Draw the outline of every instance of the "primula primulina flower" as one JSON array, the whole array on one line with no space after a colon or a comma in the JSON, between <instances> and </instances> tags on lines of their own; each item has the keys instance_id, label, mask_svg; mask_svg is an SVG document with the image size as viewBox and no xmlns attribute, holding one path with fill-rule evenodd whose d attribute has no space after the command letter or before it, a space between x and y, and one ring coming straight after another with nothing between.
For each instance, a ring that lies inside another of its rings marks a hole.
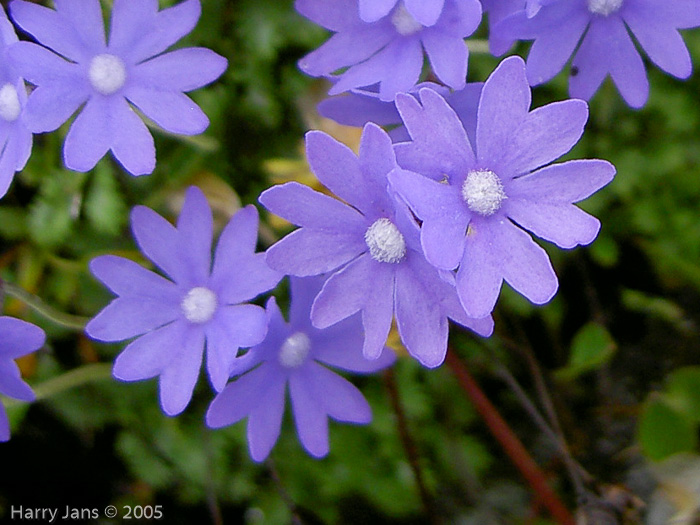
<instances>
[{"instance_id":1,"label":"primula primulina flower","mask_svg":"<svg viewBox=\"0 0 700 525\"><path fill-rule=\"evenodd\" d=\"M436 367L443 362L447 347L448 317L484 336L492 334L493 322L487 313L480 319L473 319L466 315L460 304L450 275L443 276L427 262L421 250L418 226L404 204L393 197L388 189L387 174L397 167L389 136L375 124L368 124L363 130L359 159L350 149L321 132L309 132L306 137L308 159L312 169L322 183L345 203L296 183L289 183L270 188L261 194L259 201L272 212L301 227L268 249L267 260L272 268L292 275L303 276L331 273L314 303L311 316L314 327L325 328L361 311L365 336L363 352L368 359L377 358L383 349L395 315L400 337L408 352L425 366Z\"/></svg>"},{"instance_id":2,"label":"primula primulina flower","mask_svg":"<svg viewBox=\"0 0 700 525\"><path fill-rule=\"evenodd\" d=\"M358 8L358 0L296 0L295 5L300 13L316 23L336 33L323 46L299 60L299 68L309 75L330 77L342 69L346 68L328 93L337 94L354 88L370 86L379 83L379 93L382 100L392 100L397 93L409 91L418 81L424 64L424 49L436 78L453 89L460 89L465 85L468 59L468 51L464 39L475 31L481 21L481 6L478 0L417 0L361 1ZM361 9L365 18L375 21L368 22L359 17ZM378 19L374 19L386 10L385 15Z\"/></svg>"},{"instance_id":3,"label":"primula primulina flower","mask_svg":"<svg viewBox=\"0 0 700 525\"><path fill-rule=\"evenodd\" d=\"M14 174L25 166L32 150L32 134L26 126L23 115L23 110L27 100L26 88L23 80L9 64L8 57L8 48L18 41L16 34L1 5L0 7L0 197L5 195L12 181Z\"/></svg>"},{"instance_id":4,"label":"primula primulina flower","mask_svg":"<svg viewBox=\"0 0 700 525\"><path fill-rule=\"evenodd\" d=\"M479 103L475 143L473 147L458 117L441 96L431 90L421 90L420 103L411 95L398 95L396 104L413 141L395 145L398 163L404 170L394 170L389 176L390 183L421 221L421 243L428 261L444 271L458 268L456 286L465 311L473 317L484 317L494 308L503 280L534 303L543 304L550 300L557 290L558 282L546 253L523 229L565 249L592 242L600 229L599 221L572 204L584 199L612 180L616 169L609 163L601 160L577 160L547 165L570 150L581 137L588 115L587 103L580 100L567 100L530 111L531 96L522 59L513 56L503 61L485 83Z\"/></svg>"},{"instance_id":5,"label":"primula primulina flower","mask_svg":"<svg viewBox=\"0 0 700 525\"><path fill-rule=\"evenodd\" d=\"M22 380L20 371L14 360L37 350L42 347L45 341L45 334L43 330L28 322L5 316L0 316L0 394L23 401L32 402L35 398L34 391ZM9 423L4 406L0 402L0 442L8 441L10 437L10 430Z\"/></svg>"},{"instance_id":6,"label":"primula primulina flower","mask_svg":"<svg viewBox=\"0 0 700 525\"><path fill-rule=\"evenodd\" d=\"M322 331L312 326L309 316L312 303L323 282L322 277L290 278L291 303L289 313L290 323L286 323L273 297L268 300L267 309L269 328L267 336L262 343L252 348L236 362L235 374L241 376L228 385L213 401L206 415L207 425L213 428L228 426L248 417L247 436L251 457L259 463L267 457L278 438L283 417L287 384L299 440L308 453L317 458L325 456L329 451L328 418L347 423L366 424L372 420L371 408L359 390L343 377L328 369L326 365L345 371L364 374L376 372L393 364L395 357L390 348L385 348L377 360L366 360L362 354L362 327L358 315Z\"/></svg>"},{"instance_id":7,"label":"primula primulina flower","mask_svg":"<svg viewBox=\"0 0 700 525\"><path fill-rule=\"evenodd\" d=\"M109 150L128 172L134 175L150 174L154 169L156 160L153 137L130 103L163 129L173 133L189 135L202 133L210 123L207 116L185 93L211 83L223 73L227 65L226 59L206 48L184 48L165 53L167 49L193 29L201 13L200 0L187 0L173 7L158 12L158 0L115 0L112 9L109 40L106 44L103 18L99 0L56 0L56 10L21 0L15 0L10 7L12 17L19 27L36 38L40 45L24 41L14 45L9 53L20 74L28 81L37 86L28 99L25 114L26 125L35 133L55 130L84 105L70 128L64 144L64 161L67 168L82 172L91 170Z\"/></svg>"},{"instance_id":8,"label":"primula primulina flower","mask_svg":"<svg viewBox=\"0 0 700 525\"><path fill-rule=\"evenodd\" d=\"M355 89L348 93L326 98L318 106L318 111L322 116L346 126L362 127L367 123L372 122L381 126L394 128L388 133L394 142L401 142L410 138L402 124L402 120L393 100L389 101L381 101L378 93L369 90ZM430 82L423 82L407 93L417 97L420 90L424 88L432 89L440 94L450 105L458 115L471 139L475 136L476 122L476 111L483 83L469 83L463 88L457 91L451 91L446 87Z\"/></svg>"},{"instance_id":9,"label":"primula primulina flower","mask_svg":"<svg viewBox=\"0 0 700 525\"><path fill-rule=\"evenodd\" d=\"M99 341L120 341L136 337L114 361L113 376L124 381L144 380L160 375L160 401L165 414L176 415L187 407L198 378L206 339L207 370L212 387L219 392L225 385L240 347L249 347L261 342L266 335L267 323L264 309L246 302L275 287L283 276L266 266L264 253L255 254L259 216L254 206L248 206L238 211L221 233L212 265L211 253L213 224L212 213L203 193L194 186L187 190L184 204L176 228L148 207L136 206L131 213L132 231L141 251L172 280L166 279L128 259L110 255L97 257L90 262L91 272L118 296L86 325L86 334Z\"/></svg>"},{"instance_id":10,"label":"primula primulina flower","mask_svg":"<svg viewBox=\"0 0 700 525\"><path fill-rule=\"evenodd\" d=\"M643 60L635 46L632 35L654 63L665 72L682 79L689 77L692 71L691 57L678 30L700 26L700 4L695 0L666 0L662 1L638 0L548 0L532 19L524 12L515 13L501 21L493 30L499 38L509 40L534 40L527 61L527 75L531 85L539 85L549 80L562 70L573 53L573 58L569 80L569 92L572 97L588 100L592 97L609 74L627 104L635 108L642 107L647 102L649 85Z\"/></svg>"}]
</instances>

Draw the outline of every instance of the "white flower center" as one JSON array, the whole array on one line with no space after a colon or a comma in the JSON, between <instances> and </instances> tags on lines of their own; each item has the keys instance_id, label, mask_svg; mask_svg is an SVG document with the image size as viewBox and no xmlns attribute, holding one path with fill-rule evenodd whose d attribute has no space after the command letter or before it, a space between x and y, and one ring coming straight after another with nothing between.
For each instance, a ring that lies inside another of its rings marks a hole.
<instances>
[{"instance_id":1,"label":"white flower center","mask_svg":"<svg viewBox=\"0 0 700 525\"><path fill-rule=\"evenodd\" d=\"M117 56L109 54L102 54L94 56L90 63L88 75L91 84L95 90L104 95L110 95L120 90L124 85L126 81L126 70L124 62Z\"/></svg>"},{"instance_id":2,"label":"white flower center","mask_svg":"<svg viewBox=\"0 0 700 525\"><path fill-rule=\"evenodd\" d=\"M6 83L0 90L0 117L7 122L13 122L18 118L21 112L21 106L16 88L10 83Z\"/></svg>"},{"instance_id":3,"label":"white flower center","mask_svg":"<svg viewBox=\"0 0 700 525\"><path fill-rule=\"evenodd\" d=\"M409 36L414 34L423 29L422 24L415 20L411 14L408 11L402 1L394 11L391 17L391 21L397 32L404 36Z\"/></svg>"},{"instance_id":4,"label":"white flower center","mask_svg":"<svg viewBox=\"0 0 700 525\"><path fill-rule=\"evenodd\" d=\"M607 16L619 10L622 6L623 0L588 0L588 8L590 12L598 15Z\"/></svg>"},{"instance_id":5,"label":"white flower center","mask_svg":"<svg viewBox=\"0 0 700 525\"><path fill-rule=\"evenodd\" d=\"M186 319L191 322L199 324L208 322L213 317L218 305L218 301L215 293L210 289L203 287L194 287L186 294L181 303L181 308Z\"/></svg>"},{"instance_id":6,"label":"white flower center","mask_svg":"<svg viewBox=\"0 0 700 525\"><path fill-rule=\"evenodd\" d=\"M462 188L462 195L470 210L485 216L490 216L500 209L502 203L507 197L504 191L503 186L499 178L493 171L487 170L477 170L469 172Z\"/></svg>"},{"instance_id":7,"label":"white flower center","mask_svg":"<svg viewBox=\"0 0 700 525\"><path fill-rule=\"evenodd\" d=\"M405 257L406 251L406 246L404 238L395 225L388 218L381 218L376 221L366 230L364 238L373 259L380 262L393 263L398 263Z\"/></svg>"},{"instance_id":8,"label":"white flower center","mask_svg":"<svg viewBox=\"0 0 700 525\"><path fill-rule=\"evenodd\" d=\"M311 346L311 342L308 336L302 332L296 332L285 340L280 349L278 358L279 362L283 367L292 369L298 367L304 363L309 353Z\"/></svg>"}]
</instances>

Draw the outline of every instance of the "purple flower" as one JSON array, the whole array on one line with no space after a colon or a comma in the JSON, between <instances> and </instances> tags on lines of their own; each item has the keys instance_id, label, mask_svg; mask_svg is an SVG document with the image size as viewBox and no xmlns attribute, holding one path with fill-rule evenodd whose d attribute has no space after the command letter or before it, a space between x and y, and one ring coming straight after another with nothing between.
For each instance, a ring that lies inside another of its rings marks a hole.
<instances>
[{"instance_id":1,"label":"purple flower","mask_svg":"<svg viewBox=\"0 0 700 525\"><path fill-rule=\"evenodd\" d=\"M10 186L15 172L20 171L26 164L32 150L32 133L28 130L24 120L23 111L27 98L25 84L14 69L9 66L8 59L8 50L11 45L17 42L17 36L1 5L0 7L0 197L4 196Z\"/></svg>"},{"instance_id":2,"label":"purple flower","mask_svg":"<svg viewBox=\"0 0 700 525\"><path fill-rule=\"evenodd\" d=\"M424 64L423 49L427 55L435 75L445 84L455 89L461 89L465 84L467 68L468 52L464 39L475 31L481 19L481 6L478 0L362 0L358 9L358 0L296 0L295 6L301 14L318 24L336 33L322 46L300 60L299 67L310 76L331 76L339 70L348 68L337 76L338 80L329 93L336 94L355 88L379 84L379 92L381 100L392 100L397 93L408 91L417 83Z\"/></svg>"},{"instance_id":3,"label":"purple flower","mask_svg":"<svg viewBox=\"0 0 700 525\"><path fill-rule=\"evenodd\" d=\"M527 62L527 76L531 85L538 85L551 79L563 68L573 53L569 84L570 96L588 100L595 94L605 78L609 74L626 102L632 107L643 107L648 97L649 86L644 64L629 31L655 64L666 72L679 78L687 78L693 72L690 55L678 30L700 26L700 8L695 0L548 0L536 16L530 18L523 12L512 14L493 28L498 38L534 40Z\"/></svg>"},{"instance_id":4,"label":"purple flower","mask_svg":"<svg viewBox=\"0 0 700 525\"><path fill-rule=\"evenodd\" d=\"M451 275L442 275L425 260L421 250L418 227L405 206L387 190L387 174L397 167L390 138L375 124L367 124L362 135L359 158L346 147L320 131L307 133L307 155L312 169L322 183L349 205L293 182L271 188L261 194L260 202L274 213L302 227L268 249L267 260L272 268L298 277L332 272L315 301L311 314L314 326L324 328L361 311L365 337L363 351L366 358L378 358L385 343L395 314L400 336L409 353L427 367L436 367L444 361L448 334L448 317L482 335L491 335L494 325L487 312L482 319L473 319L466 315L458 300Z\"/></svg>"},{"instance_id":5,"label":"purple flower","mask_svg":"<svg viewBox=\"0 0 700 525\"><path fill-rule=\"evenodd\" d=\"M346 371L358 373L372 373L392 365L396 356L386 347L377 360L367 360L362 355L362 326L356 316L324 330L315 329L308 318L311 305L323 282L320 278L291 278L290 283L291 292L290 323L286 323L273 297L267 302L268 334L264 341L236 361L235 374L241 375L226 387L213 401L206 415L207 426L215 428L231 425L248 416L247 436L251 457L259 462L266 458L276 442L279 435L285 404L285 392L288 385L298 436L305 449L314 457L323 457L329 452L328 417L342 422L366 424L371 421L371 408L359 390L348 381L324 366L328 365Z\"/></svg>"},{"instance_id":6,"label":"purple flower","mask_svg":"<svg viewBox=\"0 0 700 525\"><path fill-rule=\"evenodd\" d=\"M444 270L458 269L456 283L460 299L468 315L481 318L492 311L504 279L516 290L538 305L549 301L559 285L546 253L523 229L565 248L591 243L599 231L599 221L573 205L611 181L615 171L613 165L601 160L577 160L545 166L571 149L580 138L588 115L587 104L579 99L555 103L530 111L530 92L522 59L511 57L503 61L486 82L479 102L475 143L473 147L458 117L445 101L433 90L421 90L420 103L410 95L397 96L397 105L413 141L395 145L398 163L405 170L396 170L389 175L391 186L404 198L418 218L422 220L421 243L428 261Z\"/></svg>"},{"instance_id":7,"label":"purple flower","mask_svg":"<svg viewBox=\"0 0 700 525\"><path fill-rule=\"evenodd\" d=\"M115 0L111 18L109 44L106 44L104 26L99 0L56 0L56 11L25 1L15 0L10 8L13 19L21 28L35 37L45 47L22 41L11 48L10 55L22 76L37 87L28 100L25 115L27 125L34 132L54 131L84 104L82 109L71 126L64 145L64 160L67 168L78 171L89 171L110 150L125 169L134 175L150 174L155 167L155 149L152 135L129 103L167 131L188 135L202 133L208 125L208 118L185 93L201 87L217 79L226 68L227 60L210 50L202 48L184 48L164 54L168 48L193 29L201 13L200 0L189 0L159 12L157 0Z\"/></svg>"},{"instance_id":8,"label":"purple flower","mask_svg":"<svg viewBox=\"0 0 700 525\"><path fill-rule=\"evenodd\" d=\"M29 386L22 380L20 371L16 364L14 359L35 351L44 345L45 337L44 331L34 325L24 321L2 315L0 319L0 394L20 400L30 402L35 399L35 395ZM3 405L0 402L0 442L8 441L10 437L9 422Z\"/></svg>"},{"instance_id":9,"label":"purple flower","mask_svg":"<svg viewBox=\"0 0 700 525\"><path fill-rule=\"evenodd\" d=\"M249 206L237 212L222 232L216 251L212 269L211 252L213 223L211 210L201 190L193 186L188 190L176 228L150 209L142 206L134 207L131 216L133 234L142 252L172 280L166 279L125 258L108 255L92 259L90 266L92 273L118 296L86 326L88 336L103 341L120 341L139 336L115 360L113 375L119 380L136 381L160 376L160 397L163 410L167 415L177 415L188 405L199 374L206 339L208 376L215 390L219 391L225 386L239 347L251 347L264 339L268 327L262 307L245 303L275 286L283 276L266 267L263 254L254 254L257 237L258 215L255 207Z\"/></svg>"},{"instance_id":10,"label":"purple flower","mask_svg":"<svg viewBox=\"0 0 700 525\"><path fill-rule=\"evenodd\" d=\"M350 92L324 99L318 106L318 110L321 115L331 119L343 125L361 127L370 122L383 126L396 127L389 132L394 142L406 141L410 138L404 127L399 113L393 101L381 101L378 93L367 90L355 89ZM457 91L450 91L447 87L429 82L424 82L407 92L416 97L421 89L426 88L432 89L440 94L450 105L461 119L470 138L473 139L476 127L476 110L483 83L469 83L463 88Z\"/></svg>"}]
</instances>

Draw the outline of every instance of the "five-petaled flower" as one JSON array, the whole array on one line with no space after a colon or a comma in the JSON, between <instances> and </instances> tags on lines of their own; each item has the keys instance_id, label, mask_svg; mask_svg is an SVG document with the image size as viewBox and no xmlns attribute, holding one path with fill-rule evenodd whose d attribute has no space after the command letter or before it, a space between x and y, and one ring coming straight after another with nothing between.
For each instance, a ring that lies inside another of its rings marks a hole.
<instances>
[{"instance_id":1,"label":"five-petaled flower","mask_svg":"<svg viewBox=\"0 0 700 525\"><path fill-rule=\"evenodd\" d=\"M443 362L447 347L448 317L482 335L489 336L494 328L488 311L479 320L468 317L462 308L449 275L442 275L426 261L421 249L418 226L406 206L389 191L387 175L397 167L390 137L376 125L369 124L364 128L358 158L350 149L321 132L308 132L307 137L307 155L312 169L322 183L347 204L294 182L272 187L261 194L260 202L271 211L302 227L268 249L267 260L272 268L297 276L315 275L332 272L315 301L311 315L315 327L324 328L361 311L365 338L363 352L367 358L377 358L382 351L395 316L400 336L409 353L426 366L435 367Z\"/></svg>"},{"instance_id":2,"label":"five-petaled flower","mask_svg":"<svg viewBox=\"0 0 700 525\"><path fill-rule=\"evenodd\" d=\"M396 103L413 141L395 145L398 163L404 170L394 170L389 176L390 184L407 202L418 218L422 220L421 243L428 261L444 270L458 269L456 280L457 290L467 313L474 317L482 317L492 312L504 280L534 303L541 304L550 300L558 287L557 279L546 253L523 229L566 249L592 242L600 229L599 221L572 204L587 197L612 180L616 169L609 163L601 160L577 160L545 166L571 149L580 138L588 116L587 104L580 100L567 100L530 111L531 96L522 59L513 57L503 61L485 83L479 102L475 143L473 147L458 117L442 97L432 90L420 90L420 103L411 95L399 95Z\"/></svg>"},{"instance_id":3,"label":"five-petaled flower","mask_svg":"<svg viewBox=\"0 0 700 525\"><path fill-rule=\"evenodd\" d=\"M100 341L120 341L138 336L116 359L113 371L114 377L126 381L137 381L160 375L160 397L163 410L168 416L180 413L190 401L200 371L206 339L207 369L212 386L218 392L226 385L239 347L249 347L260 343L266 335L267 323L264 309L246 302L275 286L283 276L267 267L263 253L254 253L257 238L258 216L255 207L249 206L237 212L224 229L218 242L212 267L211 252L213 223L211 210L202 191L192 186L187 191L182 211L175 227L146 206L136 206L131 215L133 233L142 252L173 281L166 279L125 258L107 255L91 260L90 269L110 290L119 296L87 324L86 334Z\"/></svg>"},{"instance_id":4,"label":"five-petaled flower","mask_svg":"<svg viewBox=\"0 0 700 525\"><path fill-rule=\"evenodd\" d=\"M648 98L649 86L643 61L629 31L655 64L667 73L679 78L688 78L692 71L691 57L678 30L700 26L700 5L694 0L547 0L537 14L530 19L524 10L505 18L492 29L496 38L508 40L522 39L534 41L527 60L527 74L531 85L538 85L551 79L560 71L574 53L569 82L570 96L589 100L609 74L626 102L632 107L641 108Z\"/></svg>"},{"instance_id":5,"label":"five-petaled flower","mask_svg":"<svg viewBox=\"0 0 700 525\"><path fill-rule=\"evenodd\" d=\"M23 381L14 359L35 351L44 345L45 337L44 331L31 323L3 315L0 319L0 394L20 400L29 402L35 399L34 391ZM10 437L10 431L9 422L3 405L0 402L0 441L8 441Z\"/></svg>"},{"instance_id":6,"label":"five-petaled flower","mask_svg":"<svg viewBox=\"0 0 700 525\"><path fill-rule=\"evenodd\" d=\"M10 7L12 18L25 31L34 36L41 45L23 41L11 47L9 54L21 75L37 87L29 97L25 112L26 125L34 132L54 131L84 104L69 130L64 146L64 160L67 168L78 171L89 171L110 150L125 169L134 175L150 174L155 167L155 150L153 137L130 103L164 129L174 133L190 135L203 132L209 124L207 116L185 93L211 83L221 75L227 66L227 60L206 48L185 48L165 53L167 49L192 30L201 14L200 0L187 0L173 7L158 12L158 0L115 0L112 11L109 42L105 40L104 24L99 0L56 0L56 10L21 0L15 0Z\"/></svg>"},{"instance_id":7,"label":"five-petaled flower","mask_svg":"<svg viewBox=\"0 0 700 525\"><path fill-rule=\"evenodd\" d=\"M288 385L298 436L303 446L313 457L323 457L329 452L328 417L339 421L364 425L371 421L371 408L359 390L348 381L329 369L325 365L355 373L373 373L391 365L394 360L393 352L386 347L376 360L366 360L362 353L362 327L357 315L322 331L312 326L309 317L311 305L323 282L323 278L290 278L291 300L288 325L284 320L274 298L269 299L267 306L269 329L265 340L236 361L234 373L240 376L228 385L213 401L205 418L210 427L217 428L230 425L248 416L247 436L251 457L256 461L264 461L278 439L285 405L285 393Z\"/></svg>"},{"instance_id":8,"label":"five-petaled flower","mask_svg":"<svg viewBox=\"0 0 700 525\"><path fill-rule=\"evenodd\" d=\"M481 6L478 0L384 0L380 1L370 0L296 0L295 6L301 14L318 24L336 33L323 45L300 60L299 67L310 76L333 76L338 70L345 69L329 92L335 94L355 88L379 84L379 95L384 100L392 100L397 93L408 91L418 82L424 63L424 50L438 79L455 90L465 86L468 58L468 51L464 39L475 31L481 21Z\"/></svg>"}]
</instances>

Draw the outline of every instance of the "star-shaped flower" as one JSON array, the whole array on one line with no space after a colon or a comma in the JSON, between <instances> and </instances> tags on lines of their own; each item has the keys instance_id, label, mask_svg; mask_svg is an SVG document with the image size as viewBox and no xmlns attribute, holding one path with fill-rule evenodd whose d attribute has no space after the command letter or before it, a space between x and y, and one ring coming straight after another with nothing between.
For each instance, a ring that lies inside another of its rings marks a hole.
<instances>
[{"instance_id":1,"label":"star-shaped flower","mask_svg":"<svg viewBox=\"0 0 700 525\"><path fill-rule=\"evenodd\" d=\"M285 392L288 387L298 435L303 447L314 457L323 457L329 452L328 417L338 421L365 425L371 421L371 408L359 390L348 381L323 365L355 373L373 373L391 365L395 358L392 351L386 347L377 360L366 360L362 354L362 327L357 315L322 331L311 325L309 314L313 300L323 283L323 278L291 278L291 303L289 313L290 323L286 323L274 299L270 299L266 305L269 324L268 334L264 341L236 361L235 375L241 375L228 385L213 401L206 415L207 426L218 428L230 425L248 416L247 436L251 457L259 462L266 458L278 439L285 405Z\"/></svg>"},{"instance_id":2,"label":"star-shaped flower","mask_svg":"<svg viewBox=\"0 0 700 525\"><path fill-rule=\"evenodd\" d=\"M322 132L307 133L307 155L312 169L322 183L346 204L294 182L270 188L261 194L260 202L274 213L301 227L268 249L267 260L272 268L298 277L332 272L315 302L312 311L312 321L316 327L324 328L361 311L365 337L363 352L367 358L377 358L385 344L395 315L400 336L409 353L427 367L439 366L445 358L448 333L448 317L482 335L491 335L493 324L487 312L482 319L473 319L466 315L458 300L450 275L442 275L425 260L420 246L418 226L404 205L388 190L387 174L397 168L390 137L375 124L367 124L362 135L359 158L348 148Z\"/></svg>"},{"instance_id":3,"label":"star-shaped flower","mask_svg":"<svg viewBox=\"0 0 700 525\"><path fill-rule=\"evenodd\" d=\"M200 0L187 0L173 7L158 12L158 0L115 0L112 11L109 42L105 40L104 24L99 0L56 0L56 10L21 0L15 0L10 8L13 20L40 43L21 42L12 47L10 55L22 76L37 87L28 99L25 115L26 124L34 132L54 131L84 104L69 130L64 146L64 160L67 168L78 171L89 171L110 150L125 169L134 175L150 174L155 167L154 139L129 102L164 129L173 133L189 135L201 133L208 127L209 119L185 93L215 81L227 67L227 60L205 48L185 48L165 53L167 49L192 30L201 14Z\"/></svg>"},{"instance_id":4,"label":"star-shaped flower","mask_svg":"<svg viewBox=\"0 0 700 525\"><path fill-rule=\"evenodd\" d=\"M549 301L557 290L558 283L547 254L523 229L566 249L592 242L600 229L599 221L572 204L584 199L612 180L616 169L609 163L601 160L579 160L547 165L571 149L580 138L588 115L587 104L579 99L555 103L530 111L531 96L522 59L511 57L503 61L485 83L479 102L475 143L473 147L458 117L441 96L431 90L421 90L419 102L410 95L398 95L396 103L413 141L395 145L398 163L405 170L394 170L389 176L390 184L406 201L421 222L421 242L426 258L437 267L448 271L458 267L456 286L462 303L470 317L483 317L492 311L504 279L516 290L538 305Z\"/></svg>"},{"instance_id":5,"label":"star-shaped flower","mask_svg":"<svg viewBox=\"0 0 700 525\"><path fill-rule=\"evenodd\" d=\"M457 90L465 86L468 57L468 51L464 39L475 31L481 19L481 6L478 0L349 0L296 0L295 6L301 14L318 24L336 33L323 45L300 60L299 67L310 76L332 76L339 70L346 68L328 93L336 94L355 88L379 84L379 93L382 100L392 100L397 93L408 91L417 83L423 68L425 50L435 75L445 84Z\"/></svg>"},{"instance_id":6,"label":"star-shaped flower","mask_svg":"<svg viewBox=\"0 0 700 525\"><path fill-rule=\"evenodd\" d=\"M563 68L573 53L569 84L570 96L587 100L592 97L609 74L626 102L632 107L642 107L648 98L649 86L643 61L632 39L632 35L655 64L667 73L682 79L689 77L692 71L691 57L678 30L700 26L700 8L696 0L547 0L536 15L530 19L525 12L516 13L504 19L493 29L498 38L534 40L527 62L527 74L531 85L538 85L551 79Z\"/></svg>"},{"instance_id":7,"label":"star-shaped flower","mask_svg":"<svg viewBox=\"0 0 700 525\"><path fill-rule=\"evenodd\" d=\"M0 319L0 394L20 400L30 402L35 399L34 391L22 380L19 368L13 360L35 351L44 345L45 333L41 329L34 325L24 321L2 315ZM10 437L10 431L9 422L3 405L0 402L0 442L8 441Z\"/></svg>"},{"instance_id":8,"label":"star-shaped flower","mask_svg":"<svg viewBox=\"0 0 700 525\"><path fill-rule=\"evenodd\" d=\"M143 206L136 206L131 213L132 230L142 252L172 280L166 279L128 259L110 255L100 256L91 261L90 268L93 274L118 296L86 326L88 336L103 341L120 341L138 336L116 359L112 373L118 380L135 381L160 376L160 397L163 410L168 416L180 413L190 401L200 370L206 340L207 370L212 385L217 392L226 384L239 347L250 347L262 341L266 334L267 322L264 309L246 302L275 286L283 276L267 267L263 254L254 254L257 239L258 215L255 207L249 206L236 213L221 234L212 266L211 253L213 222L211 210L201 190L193 186L188 190L176 228L150 209Z\"/></svg>"},{"instance_id":9,"label":"star-shaped flower","mask_svg":"<svg viewBox=\"0 0 700 525\"><path fill-rule=\"evenodd\" d=\"M23 111L27 98L25 83L9 65L8 54L9 47L18 41L14 28L7 18L4 9L0 5L0 197L4 196L10 186L15 172L20 171L26 164L32 150L32 133L28 130L24 120Z\"/></svg>"}]
</instances>

